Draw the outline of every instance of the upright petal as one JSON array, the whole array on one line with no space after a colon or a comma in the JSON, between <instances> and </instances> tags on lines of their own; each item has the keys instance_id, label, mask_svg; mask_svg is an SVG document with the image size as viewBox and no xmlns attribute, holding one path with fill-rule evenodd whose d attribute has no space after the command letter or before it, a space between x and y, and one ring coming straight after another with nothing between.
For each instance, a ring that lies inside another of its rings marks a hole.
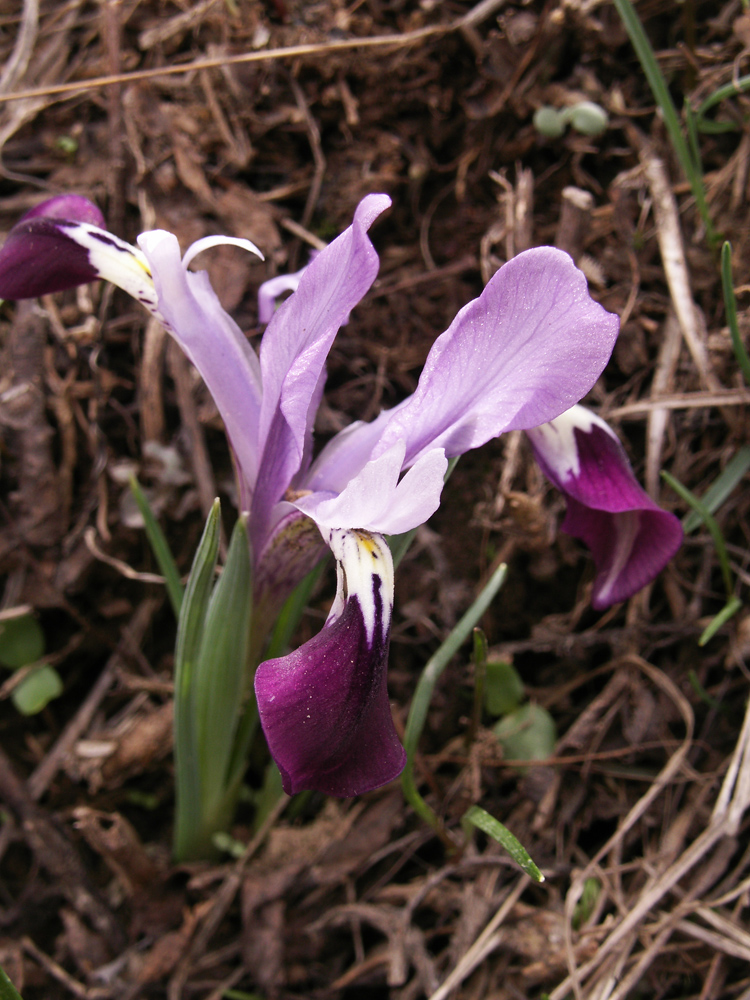
<instances>
[{"instance_id":1,"label":"upright petal","mask_svg":"<svg viewBox=\"0 0 750 1000\"><path fill-rule=\"evenodd\" d=\"M349 313L369 289L377 273L379 260L366 232L372 223L391 204L387 195L368 195L358 206L351 226L319 254L304 271L296 291L280 307L271 320L263 338L260 351L263 392L259 437L263 466L253 507L254 531L263 531L273 505L279 500L301 466L305 452L305 443L314 415L311 404L319 387L327 355L334 337Z\"/></svg>"},{"instance_id":2,"label":"upright petal","mask_svg":"<svg viewBox=\"0 0 750 1000\"><path fill-rule=\"evenodd\" d=\"M441 446L449 458L466 452L507 430L532 427L556 417L580 399L591 388L608 361L619 329L619 320L590 298L585 277L567 254L549 246L528 250L507 262L493 277L480 296L461 310L447 331L438 338L429 354L415 393L390 421L373 455L377 456L390 448L397 439L407 441L406 464L410 466L425 449Z\"/></svg>"},{"instance_id":3,"label":"upright petal","mask_svg":"<svg viewBox=\"0 0 750 1000\"><path fill-rule=\"evenodd\" d=\"M561 529L582 540L590 549L597 570L592 593L592 605L599 610L630 597L657 576L681 545L683 532L678 518L658 506L639 485L623 448L615 434L603 420L582 406L574 406L559 418L527 432L538 462L549 479L568 496L568 509Z\"/></svg>"},{"instance_id":4,"label":"upright petal","mask_svg":"<svg viewBox=\"0 0 750 1000\"><path fill-rule=\"evenodd\" d=\"M288 795L311 788L335 796L348 797L364 793L397 777L405 763L405 755L396 735L387 695L386 672L393 593L393 566L385 539L368 532L330 531L326 538L337 560L338 576L337 596L326 624L318 635L288 656L262 663L256 672L255 689L262 726Z\"/></svg>"},{"instance_id":5,"label":"upright petal","mask_svg":"<svg viewBox=\"0 0 750 1000\"><path fill-rule=\"evenodd\" d=\"M181 257L177 237L165 231L155 230L140 235L138 241L150 268L162 321L200 373L220 412L243 478L246 498L253 490L258 470L257 431L262 397L258 359L241 330L222 307L205 271L193 272L186 270Z\"/></svg>"}]
</instances>

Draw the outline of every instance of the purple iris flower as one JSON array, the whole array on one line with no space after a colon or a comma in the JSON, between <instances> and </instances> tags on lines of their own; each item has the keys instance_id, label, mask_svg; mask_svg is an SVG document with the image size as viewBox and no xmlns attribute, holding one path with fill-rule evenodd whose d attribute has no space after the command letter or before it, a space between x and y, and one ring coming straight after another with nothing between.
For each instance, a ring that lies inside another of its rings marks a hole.
<instances>
[{"instance_id":1,"label":"purple iris flower","mask_svg":"<svg viewBox=\"0 0 750 1000\"><path fill-rule=\"evenodd\" d=\"M312 431L325 380L325 360L336 333L373 283L380 263L366 231L391 202L387 196L372 194L361 200L351 225L304 269L295 292L272 315L257 355L219 303L205 275L186 268L197 252L225 238L198 242L181 258L175 236L159 230L142 234L135 249L99 227L88 201L68 197L64 218L41 207L14 227L0 255L0 297L25 298L104 277L132 294L160 319L201 373L223 418L237 464L242 509L248 510L255 584L254 622L268 631L282 600L328 544L336 560L339 586L322 632L290 655L260 663L254 681L261 722L287 793L313 788L334 795L351 797L397 777L405 758L393 725L386 687L386 671L393 596L393 564L385 535L400 534L425 522L438 507L448 461L506 431L537 427L561 416L589 390L607 363L618 331L618 320L589 297L585 278L566 253L547 247L526 251L502 266L478 298L466 305L432 346L414 394L370 423L356 422L334 437L313 461ZM254 250L246 241L228 240Z\"/></svg>"},{"instance_id":2,"label":"purple iris flower","mask_svg":"<svg viewBox=\"0 0 750 1000\"><path fill-rule=\"evenodd\" d=\"M592 597L593 608L602 609L631 596L656 577L680 546L683 534L679 519L659 507L639 485L620 441L605 421L584 407L578 404L552 421L527 431L537 460L546 475L567 496L567 514L561 526L562 530L582 540L591 550L596 568Z\"/></svg>"}]
</instances>

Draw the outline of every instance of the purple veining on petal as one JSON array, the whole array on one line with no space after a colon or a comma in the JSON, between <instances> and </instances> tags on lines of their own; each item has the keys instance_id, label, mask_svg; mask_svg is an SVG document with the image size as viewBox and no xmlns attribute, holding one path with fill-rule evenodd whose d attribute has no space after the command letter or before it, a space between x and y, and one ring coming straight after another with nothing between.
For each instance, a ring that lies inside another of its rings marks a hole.
<instances>
[{"instance_id":1,"label":"purple veining on petal","mask_svg":"<svg viewBox=\"0 0 750 1000\"><path fill-rule=\"evenodd\" d=\"M330 540L337 558L344 557L339 563L339 588L329 620L318 635L287 656L262 663L256 672L255 688L261 722L272 754L282 774L284 789L289 795L309 788L344 798L361 794L396 778L405 765L405 753L398 740L392 720L386 685L389 626L392 600L392 563L384 540L361 533L339 532Z\"/></svg>"},{"instance_id":2,"label":"purple veining on petal","mask_svg":"<svg viewBox=\"0 0 750 1000\"><path fill-rule=\"evenodd\" d=\"M595 382L609 359L619 328L619 320L590 298L585 277L567 254L548 246L526 251L506 263L493 277L479 298L462 308L447 331L439 337L428 355L416 392L391 420L373 454L382 454L397 440L407 441L406 465L410 465L426 449L442 446L449 458L463 453L508 430L532 427L554 418L581 398Z\"/></svg>"},{"instance_id":3,"label":"purple veining on petal","mask_svg":"<svg viewBox=\"0 0 750 1000\"><path fill-rule=\"evenodd\" d=\"M637 482L626 454L617 437L603 420L581 406L576 406L556 420L528 432L538 463L549 479L568 497L568 510L560 529L583 541L591 550L596 569L591 605L600 610L628 598L656 577L679 548L683 535L679 519L659 507Z\"/></svg>"}]
</instances>

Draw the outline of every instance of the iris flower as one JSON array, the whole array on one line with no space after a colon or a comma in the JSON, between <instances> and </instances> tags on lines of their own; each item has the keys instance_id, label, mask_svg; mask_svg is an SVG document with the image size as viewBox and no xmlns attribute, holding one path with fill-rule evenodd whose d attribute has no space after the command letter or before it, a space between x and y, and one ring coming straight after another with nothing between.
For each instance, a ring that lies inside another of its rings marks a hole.
<instances>
[{"instance_id":1,"label":"iris flower","mask_svg":"<svg viewBox=\"0 0 750 1000\"><path fill-rule=\"evenodd\" d=\"M621 443L606 422L583 406L576 405L559 417L528 432L537 461L548 478L567 496L567 511L562 530L580 539L590 548L596 568L592 594L592 607L601 609L632 596L658 574L679 548L683 535L680 519L659 507L639 485Z\"/></svg>"},{"instance_id":2,"label":"iris flower","mask_svg":"<svg viewBox=\"0 0 750 1000\"><path fill-rule=\"evenodd\" d=\"M353 796L392 780L404 766L404 754L393 724L385 684L393 595L393 564L385 535L400 534L425 522L438 507L448 461L511 429L530 429L556 419L587 393L605 366L618 333L618 320L589 297L585 278L565 253L550 247L528 250L503 265L478 298L464 306L430 351L414 394L370 423L355 422L333 438L313 461L313 425L325 382L325 360L337 331L374 282L379 262L367 230L391 202L387 195L373 194L359 202L352 225L316 256L301 276L296 290L271 317L257 355L217 299L205 273L188 271L189 261L219 237L194 244L181 259L176 237L163 231L143 232L134 248L101 228L101 217L87 201L69 195L38 207L12 230L0 255L0 297L22 299L104 277L127 291L159 318L201 373L223 418L236 462L242 509L248 512L255 585L254 619L271 625L282 600L328 544L337 562L338 586L330 614L319 634L289 655L259 664L254 682L261 722L288 794L311 787L336 796Z\"/></svg>"}]
</instances>

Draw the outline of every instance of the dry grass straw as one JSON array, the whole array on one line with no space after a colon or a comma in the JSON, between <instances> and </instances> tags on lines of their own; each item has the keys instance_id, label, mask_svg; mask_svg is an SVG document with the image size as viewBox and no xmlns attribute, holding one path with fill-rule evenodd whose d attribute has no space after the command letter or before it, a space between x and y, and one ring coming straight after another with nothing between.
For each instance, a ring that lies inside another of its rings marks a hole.
<instances>
[{"instance_id":1,"label":"dry grass straw","mask_svg":"<svg viewBox=\"0 0 750 1000\"><path fill-rule=\"evenodd\" d=\"M637 898L627 900L627 912L614 925L609 921L587 929L587 933L602 936L595 956L580 967L576 963L572 926L573 914L587 878L601 876L600 863L604 857L617 858L622 850L626 834L685 767L693 736L693 713L687 700L664 674L636 656L629 656L626 662L640 669L671 699L682 717L686 731L684 739L650 787L620 823L617 830L572 882L565 904L569 974L550 995L550 1000L561 1000L572 991L578 1000L623 1000L661 953L672 935L678 931L730 956L750 959L750 936L724 908L746 893L750 887L748 879L713 900L698 898L725 872L733 846L721 853L722 842L737 835L743 815L750 804L750 709L748 705L739 739L726 765L726 773L707 828L673 860L665 850L650 871L644 866L647 877ZM692 807L686 816L679 813L662 839L663 845L684 838L686 826L693 814ZM691 890L681 893L679 882L699 864L705 867ZM719 847L718 864L711 853ZM656 915L657 906L665 908Z\"/></svg>"}]
</instances>

